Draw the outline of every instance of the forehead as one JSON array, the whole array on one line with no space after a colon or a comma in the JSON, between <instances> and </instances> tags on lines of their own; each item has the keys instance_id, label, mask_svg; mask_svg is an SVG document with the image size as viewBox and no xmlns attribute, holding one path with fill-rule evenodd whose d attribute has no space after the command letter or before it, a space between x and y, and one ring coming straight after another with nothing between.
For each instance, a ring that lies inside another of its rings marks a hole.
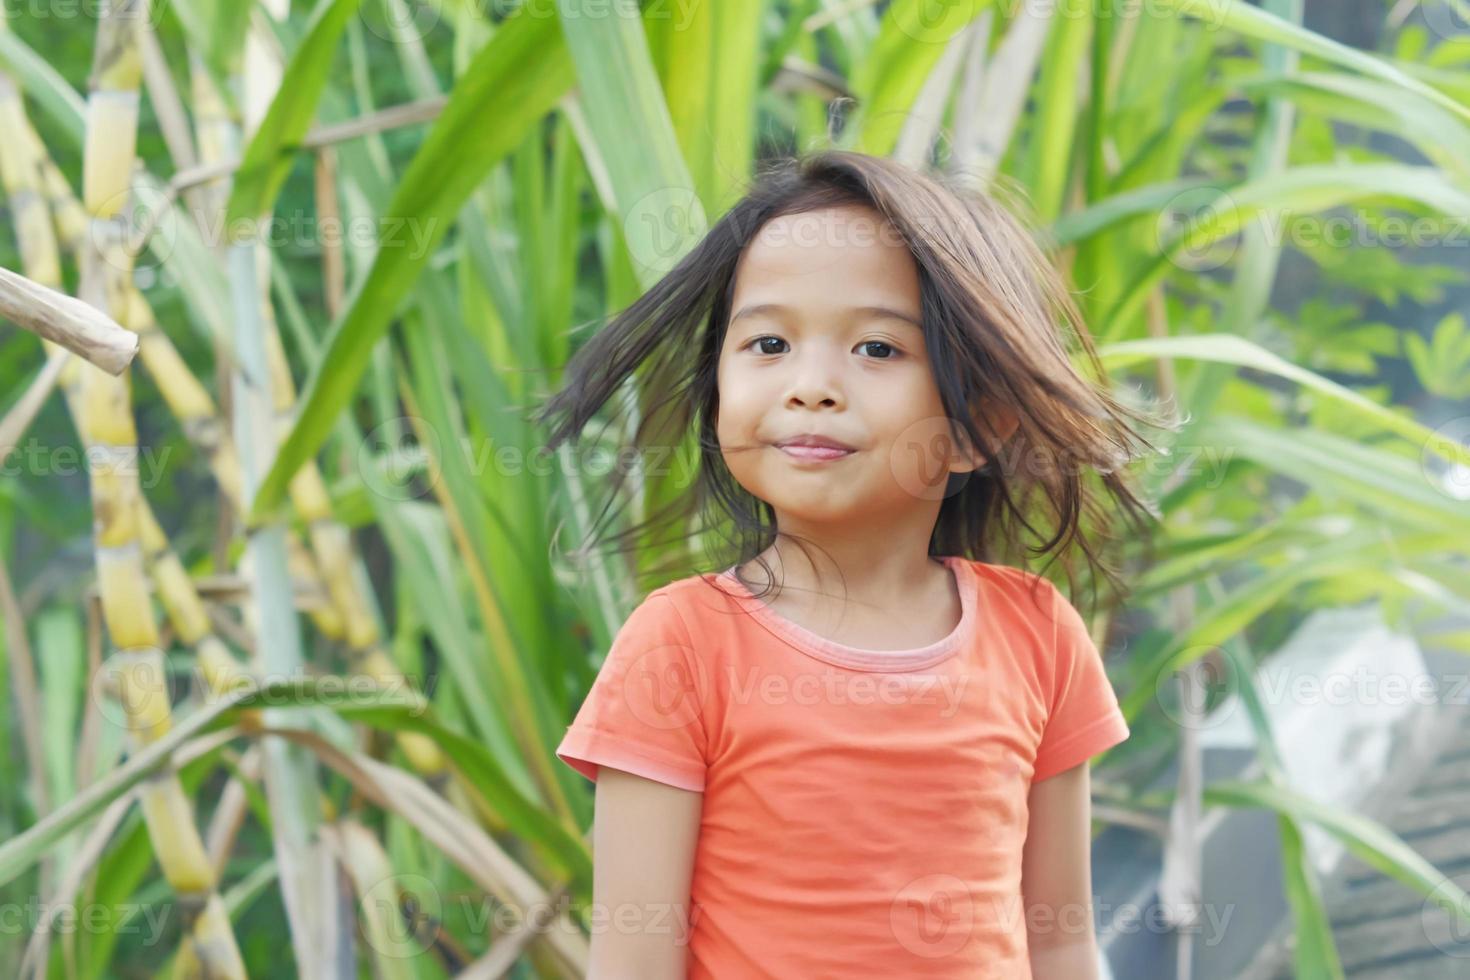
<instances>
[{"instance_id":1,"label":"forehead","mask_svg":"<svg viewBox=\"0 0 1470 980\"><path fill-rule=\"evenodd\" d=\"M780 296L783 301L799 302L803 295L815 298L907 302L917 312L919 301L919 274L913 257L897 230L877 210L855 205L779 216L764 224L746 248L736 269L734 296L737 301L767 302Z\"/></svg>"}]
</instances>

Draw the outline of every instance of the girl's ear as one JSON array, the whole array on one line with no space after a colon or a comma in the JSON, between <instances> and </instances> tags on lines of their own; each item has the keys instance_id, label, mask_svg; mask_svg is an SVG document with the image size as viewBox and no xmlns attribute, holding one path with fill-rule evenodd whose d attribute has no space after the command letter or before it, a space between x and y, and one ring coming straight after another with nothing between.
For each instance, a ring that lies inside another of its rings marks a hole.
<instances>
[{"instance_id":1,"label":"girl's ear","mask_svg":"<svg viewBox=\"0 0 1470 980\"><path fill-rule=\"evenodd\" d=\"M1019 425L1019 416L1016 410L983 395L975 416L976 427L987 432L987 427L980 422L982 416L988 423L988 429L1002 444L1009 440ZM973 446L965 432L961 430L958 434L960 442L951 461L950 470L957 473L971 472L984 466L989 460L979 449Z\"/></svg>"}]
</instances>

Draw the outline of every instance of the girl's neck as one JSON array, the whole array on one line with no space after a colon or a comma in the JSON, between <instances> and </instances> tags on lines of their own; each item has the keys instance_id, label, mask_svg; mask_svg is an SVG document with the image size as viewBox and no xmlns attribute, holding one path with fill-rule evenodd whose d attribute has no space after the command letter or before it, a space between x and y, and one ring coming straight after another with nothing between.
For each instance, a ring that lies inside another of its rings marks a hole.
<instances>
[{"instance_id":1,"label":"girl's neck","mask_svg":"<svg viewBox=\"0 0 1470 980\"><path fill-rule=\"evenodd\" d=\"M769 582L765 569L756 561L747 562L740 570L742 577L760 589L772 584L776 595L787 595L789 601L801 604L844 600L855 605L878 609L890 608L896 599L908 596L932 595L936 583L946 583L951 575L943 563L921 551L894 549L886 542L868 541L853 549L837 549L825 544L819 548L808 545L809 554L795 543L779 541L761 553L774 574L774 582Z\"/></svg>"}]
</instances>

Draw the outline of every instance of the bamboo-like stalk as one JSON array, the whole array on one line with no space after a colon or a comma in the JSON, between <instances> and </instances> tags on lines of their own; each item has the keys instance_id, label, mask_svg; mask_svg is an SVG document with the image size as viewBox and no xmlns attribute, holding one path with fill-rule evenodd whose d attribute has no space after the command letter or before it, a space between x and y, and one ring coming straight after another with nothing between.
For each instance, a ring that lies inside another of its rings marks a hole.
<instances>
[{"instance_id":1,"label":"bamboo-like stalk","mask_svg":"<svg viewBox=\"0 0 1470 980\"><path fill-rule=\"evenodd\" d=\"M0 139L0 181L20 236L20 252L23 268L33 280L54 288L60 286L60 267L54 231L39 189L37 158L23 141ZM18 607L5 609L6 628L17 632L7 642L12 656L12 671L20 705L21 733L27 750L34 803L40 817L51 810L41 744L41 701L35 694L35 677L31 667L31 654L23 626L24 619ZM48 360L35 381L0 425L0 453L8 453L19 441L53 388L65 378L74 383L78 376L78 360L71 352L43 334L40 338ZM14 132L16 122L25 116L17 87L7 75L0 71L0 131ZM56 870L54 858L49 856L40 868L42 890L50 891ZM0 7L0 33L9 29L5 13ZM9 593L8 579L2 591Z\"/></svg>"},{"instance_id":2,"label":"bamboo-like stalk","mask_svg":"<svg viewBox=\"0 0 1470 980\"><path fill-rule=\"evenodd\" d=\"M139 336L140 358L190 442L205 455L211 471L236 517L243 517L238 453L213 400L185 363L170 338L159 326L151 306L139 290L128 284L128 312L120 324ZM30 149L40 176L39 192L45 197L41 208L49 205L64 246L77 255L83 246L87 228L86 214L63 176L50 159L28 119L21 116L15 142ZM32 219L27 224L38 229L33 249L40 257L35 260L37 269L57 269L55 232L43 211L39 221ZM325 603L306 608L319 632L330 639L340 639L345 631L335 606ZM300 558L293 558L293 577L324 589L314 562L308 557L293 535L287 547L295 547ZM23 194L14 197L17 209L23 201L37 202L43 199ZM68 387L64 374L61 386Z\"/></svg>"},{"instance_id":3,"label":"bamboo-like stalk","mask_svg":"<svg viewBox=\"0 0 1470 980\"><path fill-rule=\"evenodd\" d=\"M235 517L244 517L239 457L230 433L225 429L213 400L179 355L172 342L158 324L151 307L139 291L132 290L129 316L124 325L138 332L141 340L141 359L190 441L204 452ZM318 568L293 532L288 537L292 577L325 590ZM333 640L342 638L345 632L342 619L335 605L328 602L306 609L320 633Z\"/></svg>"},{"instance_id":4,"label":"bamboo-like stalk","mask_svg":"<svg viewBox=\"0 0 1470 980\"><path fill-rule=\"evenodd\" d=\"M4 190L14 217L23 268L30 279L57 290L62 284L61 267L55 232L46 204L39 141L26 138L30 129L17 88L8 75L0 70L0 129L11 137L0 141L0 187ZM74 385L79 375L78 361L68 357L59 368L56 383L64 388ZM49 361L60 356L66 349L42 335L42 343ZM86 222L74 213L72 217L78 223L78 241L85 233ZM0 31L8 31L8 24L4 9L0 6Z\"/></svg>"},{"instance_id":5,"label":"bamboo-like stalk","mask_svg":"<svg viewBox=\"0 0 1470 980\"><path fill-rule=\"evenodd\" d=\"M315 561L292 554L293 566L306 574L321 568L321 577L333 603L308 610L319 630L330 639L346 638L355 670L387 684L403 684L405 677L383 650L375 621L353 582L351 543L345 527L335 520L319 468L311 462L292 483L293 499L308 525ZM122 324L140 335L142 358L190 440L205 452L217 481L242 518L238 456L206 390L190 373L139 291L129 288L128 315ZM207 162L226 153L230 137L220 129L232 124L208 74L196 60L193 72L195 107L202 158ZM264 330L276 407L278 432L288 430L296 393L270 303L262 303L261 311L268 328ZM47 191L64 237L79 244L86 227L72 194L42 148L38 154ZM411 765L433 784L442 786L449 773L447 761L435 743L421 734L404 732L396 737ZM197 189L201 205L221 211L225 203L221 187L204 184ZM35 137L27 120L18 130ZM266 281L260 282L261 296L268 295Z\"/></svg>"},{"instance_id":6,"label":"bamboo-like stalk","mask_svg":"<svg viewBox=\"0 0 1470 980\"><path fill-rule=\"evenodd\" d=\"M47 339L46 346L85 446L108 452L113 465L91 471L97 508L98 585L104 619L121 651L119 684L133 746L165 731L169 718L168 692L163 688L162 661L146 591L138 602L137 543L128 539L150 516L130 460L137 452L126 383L65 357L65 349ZM200 874L201 845L189 803L172 772L149 782L139 796L158 861L194 918L184 942L221 976L244 976L244 968L210 874ZM43 193L43 162L47 162L10 79L0 74L0 117L12 139L0 144L0 178L23 232L21 255L29 276L47 287L60 287L59 251ZM78 249L82 273L82 302L101 314L111 310L119 281L126 282L131 265L126 255ZM121 188L107 186L102 165L93 164L93 192L102 192L97 218L112 229L131 163L131 149L111 173L121 172ZM85 209L72 198L71 224L79 245L86 244L92 220ZM208 657L218 673L235 661L221 648ZM124 19L109 35L125 42L129 22ZM93 157L110 149L103 144L89 144ZM99 43L98 59L116 56ZM128 522L128 498L137 517ZM138 693L148 696L147 705L137 700Z\"/></svg>"},{"instance_id":7,"label":"bamboo-like stalk","mask_svg":"<svg viewBox=\"0 0 1470 980\"><path fill-rule=\"evenodd\" d=\"M6 73L0 71L0 132L8 137L0 141L0 180L13 211L23 267L29 282L17 282L14 274L0 269L0 314L34 330L43 340L49 359L58 345L105 367L115 375L124 369L137 352L137 339L128 337L105 312L59 292L61 274L54 230L45 204L41 170L41 155L36 145L22 134L30 128L16 85ZM76 378L76 366L64 367L64 380ZM0 32L9 30L5 13L0 10ZM35 307L29 314L24 306Z\"/></svg>"},{"instance_id":8,"label":"bamboo-like stalk","mask_svg":"<svg viewBox=\"0 0 1470 980\"><path fill-rule=\"evenodd\" d=\"M137 289L128 288L129 313L123 324L138 333L145 363L191 441L205 450L224 494L238 513L241 505L238 460L228 434L223 432L211 399L189 370L157 323L149 306ZM194 648L208 688L216 693L225 693L247 674L213 631L197 589L172 549L145 499L141 501L140 531L146 563L181 643ZM56 220L79 252L88 226L85 212L49 159L26 119L24 125L14 130L23 138L17 142L34 150L30 161L42 163L52 177L46 195L56 207ZM29 224L44 229L28 252L43 272L58 269L56 241L46 214ZM204 969L192 938L187 936L176 963L182 975L200 975ZM214 874L220 874L232 835L222 832L208 850ZM332 606L322 606L318 625L340 635L340 619ZM75 417L80 417L78 384L74 381L62 388ZM245 798L235 781L230 782L223 804ZM259 711L242 712L242 728L251 729L259 722ZM33 186L21 199L44 210L44 202ZM315 577L312 562L301 553L305 567L298 561L296 571Z\"/></svg>"},{"instance_id":9,"label":"bamboo-like stalk","mask_svg":"<svg viewBox=\"0 0 1470 980\"><path fill-rule=\"evenodd\" d=\"M407 683L405 675L384 651L377 622L352 576L354 561L348 529L335 519L327 489L315 460L307 461L289 483L293 504L307 526L312 549L327 589L344 620L351 671L371 677L388 687ZM450 774L447 760L436 743L419 733L399 732L395 737L411 766L441 791ZM281 347L274 317L267 315L268 353L273 353L272 366L278 435L283 436L289 430L294 411L295 393Z\"/></svg>"},{"instance_id":10,"label":"bamboo-like stalk","mask_svg":"<svg viewBox=\"0 0 1470 980\"><path fill-rule=\"evenodd\" d=\"M387 684L403 683L405 677L383 650L371 612L364 605L351 576L352 557L347 530L333 518L329 497L315 463L304 469L297 490L297 504L309 524L316 558L307 557L290 542L292 569L309 579L325 579L324 587L332 602L307 609L319 631L330 639L347 638L355 670ZM140 356L190 441L205 453L214 476L239 517L243 517L238 454L207 391L191 373L140 292L128 286L128 312L121 324L137 334L141 344ZM79 248L86 229L84 212L40 144L28 120L21 117L15 130L35 157L46 195L55 212L57 224L67 242ZM196 71L195 98L202 150L206 158L223 151L224 142L214 124L230 122L207 74ZM269 327L266 338L274 390L284 394L277 397L278 425L287 428L295 399L294 387L269 304L261 305ZM399 732L398 741L411 765L435 785L442 785L450 770L438 746L422 734ZM207 185L199 187L201 205L224 209L219 188ZM325 560L333 563L334 573L320 575L317 566ZM351 630L344 625L344 617L352 618Z\"/></svg>"},{"instance_id":11,"label":"bamboo-like stalk","mask_svg":"<svg viewBox=\"0 0 1470 980\"><path fill-rule=\"evenodd\" d=\"M137 354L138 339L101 312L72 298L4 268L0 268L0 316L37 335L60 345L98 367L114 375L121 373Z\"/></svg>"},{"instance_id":12,"label":"bamboo-like stalk","mask_svg":"<svg viewBox=\"0 0 1470 980\"><path fill-rule=\"evenodd\" d=\"M87 451L89 478L94 504L97 574L104 619L116 649L108 671L126 717L128 742L134 752L161 738L171 728L172 718L162 650L145 582L141 552L142 494L134 461L138 450L127 374L117 378L87 363L81 369L79 426ZM137 129L140 71L133 34L147 3L125 0L101 8L86 110L86 139L83 157L83 204L92 222L81 264L80 298L115 317L126 315L125 288L132 266L119 216L128 198ZM185 943L179 958L209 977L245 977L245 969L189 802L174 769L166 768L139 788L139 799L156 858L185 911Z\"/></svg>"},{"instance_id":13,"label":"bamboo-like stalk","mask_svg":"<svg viewBox=\"0 0 1470 980\"><path fill-rule=\"evenodd\" d=\"M143 359L169 404L197 445L208 449L218 475L238 470L227 432L209 432L221 429L211 400L179 357L141 293L129 288L129 313L123 323L143 338ZM194 586L171 549L145 500L140 520L140 535L150 570L179 638L184 644L197 646L207 682L214 691L225 691L245 673L208 629L210 624ZM56 209L56 221L78 246L87 226L87 217L62 178L50 183L49 199ZM504 824L478 794L458 779L446 787L448 798L468 813L478 812L486 822L504 829ZM211 830L210 861L218 874L228 847L228 830L222 828L217 841ZM38 268L58 267L56 241L51 237L48 246L34 250ZM292 553L293 577L315 574L312 558L299 548ZM69 406L75 406L80 390L74 374L72 382L62 388ZM233 480L220 479L227 497L238 501L238 485ZM15 197L44 208L43 198L33 192ZM50 160L37 140L37 161L49 166ZM56 364L70 359L64 351L57 350ZM50 232L50 224L43 212L40 224ZM233 782L236 800L243 802L243 794ZM325 607L338 624L333 606ZM150 351L162 351L162 356L150 358ZM244 724L254 713L243 713ZM34 134L26 123L26 135Z\"/></svg>"},{"instance_id":14,"label":"bamboo-like stalk","mask_svg":"<svg viewBox=\"0 0 1470 980\"><path fill-rule=\"evenodd\" d=\"M208 394L191 374L160 327L142 294L127 285L124 290L126 314L122 325L139 333L145 365L154 375L165 398L194 443L204 448L224 492L235 503L239 498L238 463L227 435L223 432ZM172 552L154 515L140 496L138 531L149 567L181 642L198 647L207 682L212 689L226 689L244 673L216 636L208 631L208 619L193 584ZM70 241L80 244L88 232L90 219L48 157L27 121L17 130L33 149L41 185L31 187L33 198L51 202L55 221ZM367 657L368 672L382 680L402 678L378 645L375 620L364 604L360 612L371 630L367 644L359 633L359 648ZM443 788L460 809L477 811L491 823L497 823L483 799L457 782ZM352 557L344 527L330 520L343 534L342 546L349 586ZM194 950L187 948L180 952L179 962L189 969L199 966ZM286 366L277 335L273 352L273 369ZM330 504L318 472L316 489L329 514ZM448 769L423 765L419 756L420 769L431 777ZM443 759L436 744L415 734L433 753ZM41 203L41 223L50 232L50 222ZM68 392L70 402L77 392L74 386ZM54 235L49 252L56 256ZM292 560L305 558L301 553L292 553Z\"/></svg>"},{"instance_id":15,"label":"bamboo-like stalk","mask_svg":"<svg viewBox=\"0 0 1470 980\"><path fill-rule=\"evenodd\" d=\"M249 673L235 658L223 641L215 634L195 584L174 552L150 508L145 503L140 509L140 536L145 564L159 594L179 643L194 650L209 691L224 694L249 677ZM258 710L242 712L241 724L248 729L258 721Z\"/></svg>"},{"instance_id":16,"label":"bamboo-like stalk","mask_svg":"<svg viewBox=\"0 0 1470 980\"><path fill-rule=\"evenodd\" d=\"M151 309L138 291L128 282L124 291L126 314L122 319L130 336L147 351L146 359L165 398L193 442L209 450L211 464L225 494L239 507L240 495L238 465L231 443L221 435L212 402L153 319ZM154 579L177 634L186 646L195 647L207 683L215 692L223 692L247 674L210 627L200 596L170 546L146 498L139 494L140 525L146 567ZM15 138L0 150L0 172L7 195L31 236L22 253L28 269L48 280L59 276L58 245L39 187L43 163L50 161L24 114L11 79L0 73L0 120ZM67 216L66 225L80 261L85 244L86 212L63 181L51 190ZM78 374L73 370L62 390L73 418L79 420L83 409ZM71 302L102 315L80 299ZM58 351L49 363L63 364ZM60 283L49 281L39 283L49 289Z\"/></svg>"},{"instance_id":17,"label":"bamboo-like stalk","mask_svg":"<svg viewBox=\"0 0 1470 980\"><path fill-rule=\"evenodd\" d=\"M157 588L177 637L183 645L193 648L208 688L216 694L225 694L249 675L211 628L210 622L196 587L171 547L145 496L140 493L138 499L138 524L145 568ZM85 407L80 383L62 389L70 411L79 426ZM258 724L258 710L242 711L242 725L248 728Z\"/></svg>"}]
</instances>

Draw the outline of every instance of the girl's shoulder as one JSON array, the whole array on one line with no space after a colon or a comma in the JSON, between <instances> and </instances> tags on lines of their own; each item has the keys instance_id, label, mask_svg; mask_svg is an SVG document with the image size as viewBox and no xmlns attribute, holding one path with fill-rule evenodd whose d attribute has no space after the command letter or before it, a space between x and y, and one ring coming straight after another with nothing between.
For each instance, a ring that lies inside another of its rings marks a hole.
<instances>
[{"instance_id":1,"label":"girl's shoulder","mask_svg":"<svg viewBox=\"0 0 1470 980\"><path fill-rule=\"evenodd\" d=\"M700 573L671 581L650 591L636 604L625 622L623 629L655 628L664 633L672 631L691 636L698 634L700 621L710 614L726 611L740 593L739 583L721 573Z\"/></svg>"}]
</instances>

